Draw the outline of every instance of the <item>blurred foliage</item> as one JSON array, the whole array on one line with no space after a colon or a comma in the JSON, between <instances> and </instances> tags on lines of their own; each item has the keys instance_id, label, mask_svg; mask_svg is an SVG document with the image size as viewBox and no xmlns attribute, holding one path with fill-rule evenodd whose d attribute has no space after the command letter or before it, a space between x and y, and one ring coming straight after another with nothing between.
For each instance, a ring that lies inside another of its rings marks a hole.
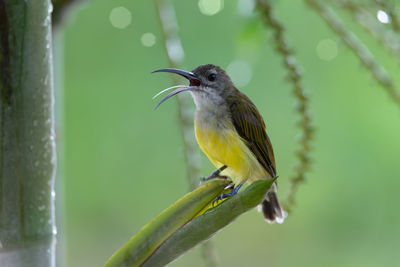
<instances>
[{"instance_id":1,"label":"blurred foliage","mask_svg":"<svg viewBox=\"0 0 400 267\"><path fill-rule=\"evenodd\" d=\"M169 104L162 111L152 112L154 104L151 98L158 91L171 85L168 77L154 77L149 74L152 70L168 66L154 4L150 1L94 0L72 15L64 30L65 66L66 167L65 178L67 256L68 266L98 266L144 224L187 191L183 153L184 149L178 126L176 106ZM287 40L296 50L296 57L303 67L303 84L312 93L310 107L317 132L313 157L315 162L307 183L299 191L296 207L283 225L267 225L260 214L250 211L215 236L215 246L222 266L265 266L266 261L273 266L392 266L399 261L398 248L400 215L395 212L400 198L396 190L400 187L398 162L400 142L399 109L364 68L360 67L358 56L346 48L345 43L321 18L319 14L302 1L273 0L274 12L284 26ZM256 104L265 120L275 151L280 182L279 195L283 196L290 186L288 181L295 161L296 131L291 85L285 81L286 72L279 54L275 52L270 33L255 12L246 12L245 1L225 1L222 10L211 17L202 15L195 1L174 1L182 44L185 49L184 69L192 69L200 64L213 63L227 69L233 61L245 61L251 66L251 81L241 88ZM351 14L336 4L331 8L343 22L346 29L354 33L380 65L384 66L394 84L399 84L399 65L397 60L383 48L382 44L353 19ZM116 28L110 19L113 10L121 5L131 13L130 22L125 28ZM170 266L201 266L199 252L196 248L175 262ZM157 38L153 47L142 45L143 34L149 32ZM375 17L380 7L373 1L367 1L369 13ZM203 155L202 174L209 174L213 167ZM323 45L326 40L334 44L334 50L325 49ZM389 11L399 13L399 7L394 5ZM390 23L381 26L394 31Z\"/></svg>"},{"instance_id":2,"label":"blurred foliage","mask_svg":"<svg viewBox=\"0 0 400 267\"><path fill-rule=\"evenodd\" d=\"M67 15L72 6L78 2L80 1L78 0L52 0L51 2L53 6L52 18L52 22L53 28L57 28L63 21Z\"/></svg>"}]
</instances>

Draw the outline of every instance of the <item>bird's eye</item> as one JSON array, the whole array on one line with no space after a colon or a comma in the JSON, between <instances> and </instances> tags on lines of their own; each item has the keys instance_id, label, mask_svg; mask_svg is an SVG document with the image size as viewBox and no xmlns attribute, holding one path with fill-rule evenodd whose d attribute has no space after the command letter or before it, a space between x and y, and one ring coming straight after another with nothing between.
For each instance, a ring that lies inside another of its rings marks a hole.
<instances>
[{"instance_id":1,"label":"bird's eye","mask_svg":"<svg viewBox=\"0 0 400 267\"><path fill-rule=\"evenodd\" d=\"M212 82L216 80L216 75L217 74L213 73L209 75L208 76L208 80Z\"/></svg>"}]
</instances>

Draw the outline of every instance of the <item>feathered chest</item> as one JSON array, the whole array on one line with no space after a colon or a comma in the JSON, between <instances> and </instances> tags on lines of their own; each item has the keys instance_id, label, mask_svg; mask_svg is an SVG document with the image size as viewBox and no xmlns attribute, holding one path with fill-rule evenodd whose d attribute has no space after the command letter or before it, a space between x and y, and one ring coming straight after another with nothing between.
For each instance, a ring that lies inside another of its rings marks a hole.
<instances>
[{"instance_id":1,"label":"feathered chest","mask_svg":"<svg viewBox=\"0 0 400 267\"><path fill-rule=\"evenodd\" d=\"M216 164L216 162L224 163L226 159L232 156L232 152L239 149L238 148L240 141L236 131L231 121L230 114L209 112L203 110L196 112L195 121L195 130L196 138L200 147L211 160Z\"/></svg>"}]
</instances>

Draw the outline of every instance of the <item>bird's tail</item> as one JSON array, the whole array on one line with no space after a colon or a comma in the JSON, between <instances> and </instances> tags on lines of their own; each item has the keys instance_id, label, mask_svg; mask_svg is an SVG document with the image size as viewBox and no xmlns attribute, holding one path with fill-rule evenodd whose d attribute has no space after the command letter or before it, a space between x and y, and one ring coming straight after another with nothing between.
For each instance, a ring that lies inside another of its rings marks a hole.
<instances>
[{"instance_id":1,"label":"bird's tail","mask_svg":"<svg viewBox=\"0 0 400 267\"><path fill-rule=\"evenodd\" d=\"M287 215L287 213L282 209L277 196L277 187L275 182L267 193L264 200L263 201L260 205L261 205L261 210L265 218L265 219L268 223L272 223L276 221L277 223L281 224L284 220Z\"/></svg>"}]
</instances>

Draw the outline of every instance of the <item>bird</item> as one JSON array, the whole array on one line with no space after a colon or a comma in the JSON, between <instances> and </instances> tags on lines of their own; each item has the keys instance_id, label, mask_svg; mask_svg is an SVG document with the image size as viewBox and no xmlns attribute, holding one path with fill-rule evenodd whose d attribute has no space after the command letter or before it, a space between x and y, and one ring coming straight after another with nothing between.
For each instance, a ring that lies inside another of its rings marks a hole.
<instances>
[{"instance_id":1,"label":"bird","mask_svg":"<svg viewBox=\"0 0 400 267\"><path fill-rule=\"evenodd\" d=\"M161 91L157 96L167 90L176 89L165 96L155 107L155 110L168 99L182 92L190 91L196 107L194 119L194 130L197 142L200 148L217 169L212 174L202 180L209 180L215 178L224 178L229 177L235 185L230 193L223 193L218 200L230 197L237 193L245 182L252 183L258 180L277 178L275 158L271 142L267 134L264 121L254 103L243 93L237 89L228 75L221 67L211 64L197 66L191 71L169 68L155 70L151 73L164 72L173 73L186 78L189 82L189 86L181 85L171 87ZM276 222L282 223L286 215L281 206L277 196L277 184L276 179L260 204L260 208L266 221L270 223Z\"/></svg>"}]
</instances>

